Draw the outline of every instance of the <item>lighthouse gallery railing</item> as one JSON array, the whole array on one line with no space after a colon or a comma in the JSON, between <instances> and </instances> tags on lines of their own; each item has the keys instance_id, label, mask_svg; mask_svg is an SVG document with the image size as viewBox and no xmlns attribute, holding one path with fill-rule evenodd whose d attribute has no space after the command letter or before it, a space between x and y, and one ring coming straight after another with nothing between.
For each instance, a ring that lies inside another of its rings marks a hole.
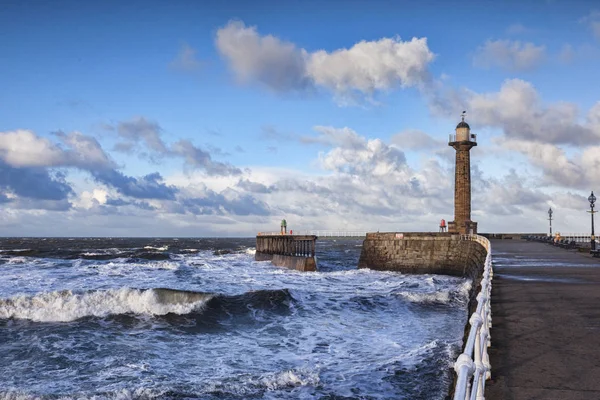
<instances>
[{"instance_id":1,"label":"lighthouse gallery railing","mask_svg":"<svg viewBox=\"0 0 600 400\"><path fill-rule=\"evenodd\" d=\"M455 362L454 367L457 377L453 400L484 400L485 388L485 381L490 378L490 367L487 349L490 345L491 311L491 285L493 274L490 242L487 238L477 235L461 235L461 239L476 241L486 248L487 252L481 284L481 290L477 296L477 309L471 316L469 320L471 327L469 331L468 338L462 353Z\"/></svg>"}]
</instances>

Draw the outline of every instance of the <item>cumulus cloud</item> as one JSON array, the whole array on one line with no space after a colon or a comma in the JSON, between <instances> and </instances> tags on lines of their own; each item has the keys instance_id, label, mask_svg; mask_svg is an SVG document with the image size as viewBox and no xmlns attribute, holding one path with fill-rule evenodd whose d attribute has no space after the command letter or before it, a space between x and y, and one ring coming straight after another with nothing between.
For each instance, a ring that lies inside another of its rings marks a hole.
<instances>
[{"instance_id":1,"label":"cumulus cloud","mask_svg":"<svg viewBox=\"0 0 600 400\"><path fill-rule=\"evenodd\" d=\"M59 132L55 134L64 145L65 149L45 138L40 137L28 130L16 130L18 131L0 132L0 158L7 164L14 167L76 167L84 169L98 167L112 167L112 162L95 139L77 132L66 134Z\"/></svg>"},{"instance_id":2,"label":"cumulus cloud","mask_svg":"<svg viewBox=\"0 0 600 400\"><path fill-rule=\"evenodd\" d=\"M193 48L187 44L183 44L180 49L179 52L173 61L168 65L173 69L178 70L184 72L195 72L201 69L202 63L197 59L196 55L197 51Z\"/></svg>"},{"instance_id":3,"label":"cumulus cloud","mask_svg":"<svg viewBox=\"0 0 600 400\"><path fill-rule=\"evenodd\" d=\"M77 194L65 180L47 167L9 167L20 171L26 168L48 173L55 186L49 186L45 196L23 197L24 189L14 184L1 181L7 174L0 175L0 201L23 221L30 221L28 214L38 207L50 210L44 220L49 224L54 215L67 212L71 221L87 221L82 225L94 228L93 234L149 235L156 231L146 221L160 221L162 235L201 234L251 234L260 229L269 229L270 223L276 229L282 216L287 218L294 230L310 229L423 230L434 230L440 218L452 219L453 171L452 164L434 154L424 156L419 169L410 168L400 146L378 139L370 139L347 127L316 126L309 142L326 147L315 160L320 171L309 175L302 171L255 167L241 171L240 176L218 175L208 177L202 172L182 175L182 179L152 174L138 178L129 177L112 167L87 169L99 186ZM538 203L548 202L547 197L527 177L510 173L506 177L490 178L485 176L474 163L472 173L474 184L474 218L482 222L489 221L488 215L506 215L507 220L516 215L532 212ZM600 150L574 155L563 154L567 165L593 167L600 159ZM589 124L600 122L600 106L588 115ZM59 149L75 151L57 135L55 144ZM424 134L413 147L428 146L431 138ZM544 149L540 153L540 168L550 161L543 156L552 149ZM552 158L560 160L561 153L550 153ZM129 231L125 222L137 226ZM505 148L513 148L516 144L504 143ZM141 231L137 227L138 222L145 227ZM2 226L9 224L5 215ZM172 145L166 144L167 149L173 151ZM527 151L534 152L534 144Z\"/></svg>"},{"instance_id":4,"label":"cumulus cloud","mask_svg":"<svg viewBox=\"0 0 600 400\"><path fill-rule=\"evenodd\" d=\"M4 191L8 191L17 196L22 197L41 200L51 200L58 201L67 199L73 192L71 185L66 182L64 174L58 172L54 173L40 167L14 167L5 163L0 161L0 186Z\"/></svg>"},{"instance_id":5,"label":"cumulus cloud","mask_svg":"<svg viewBox=\"0 0 600 400\"><path fill-rule=\"evenodd\" d=\"M30 208L37 206L53 209L66 209L69 205L68 198L74 194L73 188L66 180L66 176L60 169L72 168L88 171L113 168L114 164L95 139L77 132L66 134L62 132L54 133L60 143L53 142L47 138L43 138L28 130L19 130L0 133L0 188L11 193L16 197L12 206ZM52 205L51 201L58 202Z\"/></svg>"},{"instance_id":6,"label":"cumulus cloud","mask_svg":"<svg viewBox=\"0 0 600 400\"><path fill-rule=\"evenodd\" d=\"M163 179L159 173L155 173L149 174L140 178L136 178L127 176L116 170L110 169L106 170L91 171L92 174L96 181L115 188L124 195L141 199L161 199L170 200L174 199L178 188L162 183Z\"/></svg>"},{"instance_id":7,"label":"cumulus cloud","mask_svg":"<svg viewBox=\"0 0 600 400\"><path fill-rule=\"evenodd\" d=\"M500 138L495 141L505 149L525 155L529 163L541 172L541 179L537 179L537 184L542 186L578 189L587 189L595 187L600 183L600 176L596 173L600 167L600 146L587 146L577 151L567 151L559 145L506 138Z\"/></svg>"},{"instance_id":8,"label":"cumulus cloud","mask_svg":"<svg viewBox=\"0 0 600 400\"><path fill-rule=\"evenodd\" d=\"M570 187L578 187L586 183L586 174L582 167L568 157L564 150L555 145L547 143L542 143L511 139L498 139L500 145L507 149L524 154L533 165L540 168L543 172L545 184L550 185L558 185Z\"/></svg>"},{"instance_id":9,"label":"cumulus cloud","mask_svg":"<svg viewBox=\"0 0 600 400\"><path fill-rule=\"evenodd\" d=\"M473 191L473 202L476 206L476 212L482 216L488 218L500 216L511 216L522 215L528 210L538 210L552 198L531 183L527 177L519 174L513 169L505 176L488 178L485 183L485 190Z\"/></svg>"},{"instance_id":10,"label":"cumulus cloud","mask_svg":"<svg viewBox=\"0 0 600 400\"><path fill-rule=\"evenodd\" d=\"M161 136L163 129L157 122L149 121L142 117L138 117L131 120L120 122L116 128L117 133L122 140L115 148L115 150L128 152L135 151L140 152L140 154L145 155L144 148L150 152L150 159L154 161L158 158L167 157L183 159L187 167L202 170L209 175L239 175L242 171L230 164L212 160L212 154L198 147L188 140L182 139L170 145L164 142ZM213 154L225 155L219 148L211 148Z\"/></svg>"},{"instance_id":11,"label":"cumulus cloud","mask_svg":"<svg viewBox=\"0 0 600 400\"><path fill-rule=\"evenodd\" d=\"M212 160L211 154L195 146L194 144L187 140L180 140L171 146L170 154L173 154L183 158L188 166L192 168L198 168L204 170L209 175L225 176L228 175L241 175L241 170L233 165Z\"/></svg>"},{"instance_id":12,"label":"cumulus cloud","mask_svg":"<svg viewBox=\"0 0 600 400\"><path fill-rule=\"evenodd\" d=\"M354 90L369 94L377 90L385 90L399 86L401 87L418 86L429 79L429 72L427 68L434 58L434 54L429 50L426 38L414 38L409 41L403 41L398 37L395 38L384 38L377 41L362 41L356 44L349 49L340 49L329 53L323 50L310 54L307 71L317 85L329 88L336 92L341 93Z\"/></svg>"},{"instance_id":13,"label":"cumulus cloud","mask_svg":"<svg viewBox=\"0 0 600 400\"><path fill-rule=\"evenodd\" d=\"M162 129L158 123L149 121L142 117L138 117L128 121L122 121L117 125L116 130L119 136L123 141L118 143L116 149L129 151L134 149L138 144L142 144L159 154L164 154L168 152L167 147L161 138L161 133Z\"/></svg>"},{"instance_id":14,"label":"cumulus cloud","mask_svg":"<svg viewBox=\"0 0 600 400\"><path fill-rule=\"evenodd\" d=\"M257 81L264 84L269 88L278 91L302 90L310 86L311 82L306 73L306 51L297 48L293 43L283 41L271 35L260 36L255 27L247 27L242 21L230 21L225 27L218 29L216 37L216 45L218 50L227 61L231 69L239 80L243 82Z\"/></svg>"},{"instance_id":15,"label":"cumulus cloud","mask_svg":"<svg viewBox=\"0 0 600 400\"><path fill-rule=\"evenodd\" d=\"M315 88L323 88L332 92L341 99L355 94L370 95L377 91L403 87L421 86L431 78L427 67L434 60L434 54L429 50L426 38L414 38L409 41L403 41L399 38L385 38L375 41L362 41L347 49L339 49L329 52L322 50L311 52L271 35L261 36L255 27L247 27L242 21L230 21L227 25L219 29L216 36L216 46L234 74L242 83L258 82L277 92L303 91Z\"/></svg>"},{"instance_id":16,"label":"cumulus cloud","mask_svg":"<svg viewBox=\"0 0 600 400\"><path fill-rule=\"evenodd\" d=\"M409 172L406 163L406 159L404 153L399 149L389 146L379 139L368 140L361 148L351 148L337 147L319 157L321 164L324 169L352 175L366 176L391 176L399 174L405 175Z\"/></svg>"},{"instance_id":17,"label":"cumulus cloud","mask_svg":"<svg viewBox=\"0 0 600 400\"><path fill-rule=\"evenodd\" d=\"M430 98L430 105L433 111L448 116L453 116L448 112L456 109L456 104L462 104L469 112L469 120L477 127L501 128L506 137L553 144L566 144L574 146L583 146L596 143L600 138L600 125L596 121L596 116L600 107L591 109L586 120L582 122L578 107L574 104L565 102L561 103L544 104L536 89L531 83L518 79L511 79L504 81L498 92L478 93L466 90L460 91L449 91L438 97Z\"/></svg>"},{"instance_id":18,"label":"cumulus cloud","mask_svg":"<svg viewBox=\"0 0 600 400\"><path fill-rule=\"evenodd\" d=\"M0 132L0 168L2 172L0 179L0 186L20 197L35 199L61 201L74 194L73 188L66 180L66 175L60 170L67 169L76 169L90 173L96 181L117 189L122 194L136 198L174 199L176 189L161 183L162 177L157 173L138 178L130 177L117 170L115 164L105 152L95 138L74 132L68 134L61 132L54 133L60 143L54 143L47 138L43 138L30 131L20 130L8 132Z\"/></svg>"},{"instance_id":19,"label":"cumulus cloud","mask_svg":"<svg viewBox=\"0 0 600 400\"><path fill-rule=\"evenodd\" d=\"M532 70L539 66L544 60L546 56L544 46L537 46L532 43L527 42L504 40L497 40L495 41L489 40L477 49L473 58L473 66L487 69L497 67L509 71L525 71Z\"/></svg>"},{"instance_id":20,"label":"cumulus cloud","mask_svg":"<svg viewBox=\"0 0 600 400\"><path fill-rule=\"evenodd\" d=\"M208 189L203 197L191 197L183 199L182 203L188 212L197 215L214 214L223 215L227 214L241 216L256 215L265 216L270 214L270 209L267 204L250 195L240 193L232 189L228 189L220 193L209 190Z\"/></svg>"},{"instance_id":21,"label":"cumulus cloud","mask_svg":"<svg viewBox=\"0 0 600 400\"><path fill-rule=\"evenodd\" d=\"M240 179L236 186L244 190L249 192L260 193L269 193L273 190L272 189L261 183L251 181L248 179Z\"/></svg>"},{"instance_id":22,"label":"cumulus cloud","mask_svg":"<svg viewBox=\"0 0 600 400\"><path fill-rule=\"evenodd\" d=\"M108 198L103 204L116 207L129 206L137 207L137 208L148 211L154 211L158 209L145 201L125 200L121 198Z\"/></svg>"}]
</instances>

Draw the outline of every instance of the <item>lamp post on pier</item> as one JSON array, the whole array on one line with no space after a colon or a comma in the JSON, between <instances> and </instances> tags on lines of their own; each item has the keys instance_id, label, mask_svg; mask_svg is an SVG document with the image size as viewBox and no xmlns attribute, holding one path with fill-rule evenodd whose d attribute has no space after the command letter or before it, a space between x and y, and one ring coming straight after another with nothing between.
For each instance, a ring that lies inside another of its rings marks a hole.
<instances>
[{"instance_id":1,"label":"lamp post on pier","mask_svg":"<svg viewBox=\"0 0 600 400\"><path fill-rule=\"evenodd\" d=\"M550 207L548 211L549 219L549 236L552 237L552 217L553 211Z\"/></svg>"},{"instance_id":2,"label":"lamp post on pier","mask_svg":"<svg viewBox=\"0 0 600 400\"><path fill-rule=\"evenodd\" d=\"M591 250L595 250L596 248L595 244L594 223L594 213L595 213L594 209L596 198L593 193L593 190L588 198L588 202L589 200L591 210L587 212L591 213Z\"/></svg>"}]
</instances>

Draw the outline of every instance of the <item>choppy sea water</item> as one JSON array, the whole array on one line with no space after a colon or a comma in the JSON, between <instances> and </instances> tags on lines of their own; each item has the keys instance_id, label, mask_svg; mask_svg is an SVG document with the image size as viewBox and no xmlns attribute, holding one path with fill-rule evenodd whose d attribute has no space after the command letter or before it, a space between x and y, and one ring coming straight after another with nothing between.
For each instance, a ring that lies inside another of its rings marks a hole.
<instances>
[{"instance_id":1,"label":"choppy sea water","mask_svg":"<svg viewBox=\"0 0 600 400\"><path fill-rule=\"evenodd\" d=\"M275 267L268 262L254 262L255 239L47 239L0 239L0 399L389 399L445 399L451 382L451 366L461 347L470 281L456 277L425 275L412 275L356 269L362 240L320 240L316 246L320 272L303 273Z\"/></svg>"}]
</instances>

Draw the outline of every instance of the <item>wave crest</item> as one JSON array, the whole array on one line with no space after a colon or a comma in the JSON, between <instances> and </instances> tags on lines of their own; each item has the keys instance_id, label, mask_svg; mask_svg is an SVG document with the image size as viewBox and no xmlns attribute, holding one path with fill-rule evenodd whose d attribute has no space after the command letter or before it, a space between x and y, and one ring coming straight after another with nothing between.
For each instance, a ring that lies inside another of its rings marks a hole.
<instances>
[{"instance_id":1,"label":"wave crest","mask_svg":"<svg viewBox=\"0 0 600 400\"><path fill-rule=\"evenodd\" d=\"M452 288L438 289L432 292L404 291L394 293L412 303L433 304L449 304L462 303L468 301L470 291L472 283L469 279L457 287Z\"/></svg>"},{"instance_id":2,"label":"wave crest","mask_svg":"<svg viewBox=\"0 0 600 400\"><path fill-rule=\"evenodd\" d=\"M81 293L75 293L69 290L41 293L34 296L20 296L0 300L0 319L26 319L38 322L66 322L89 316L102 317L113 314L125 314L129 313L150 315L183 314L201 310L213 296L209 294L165 289L141 289L121 288L117 289L92 291Z\"/></svg>"}]
</instances>

